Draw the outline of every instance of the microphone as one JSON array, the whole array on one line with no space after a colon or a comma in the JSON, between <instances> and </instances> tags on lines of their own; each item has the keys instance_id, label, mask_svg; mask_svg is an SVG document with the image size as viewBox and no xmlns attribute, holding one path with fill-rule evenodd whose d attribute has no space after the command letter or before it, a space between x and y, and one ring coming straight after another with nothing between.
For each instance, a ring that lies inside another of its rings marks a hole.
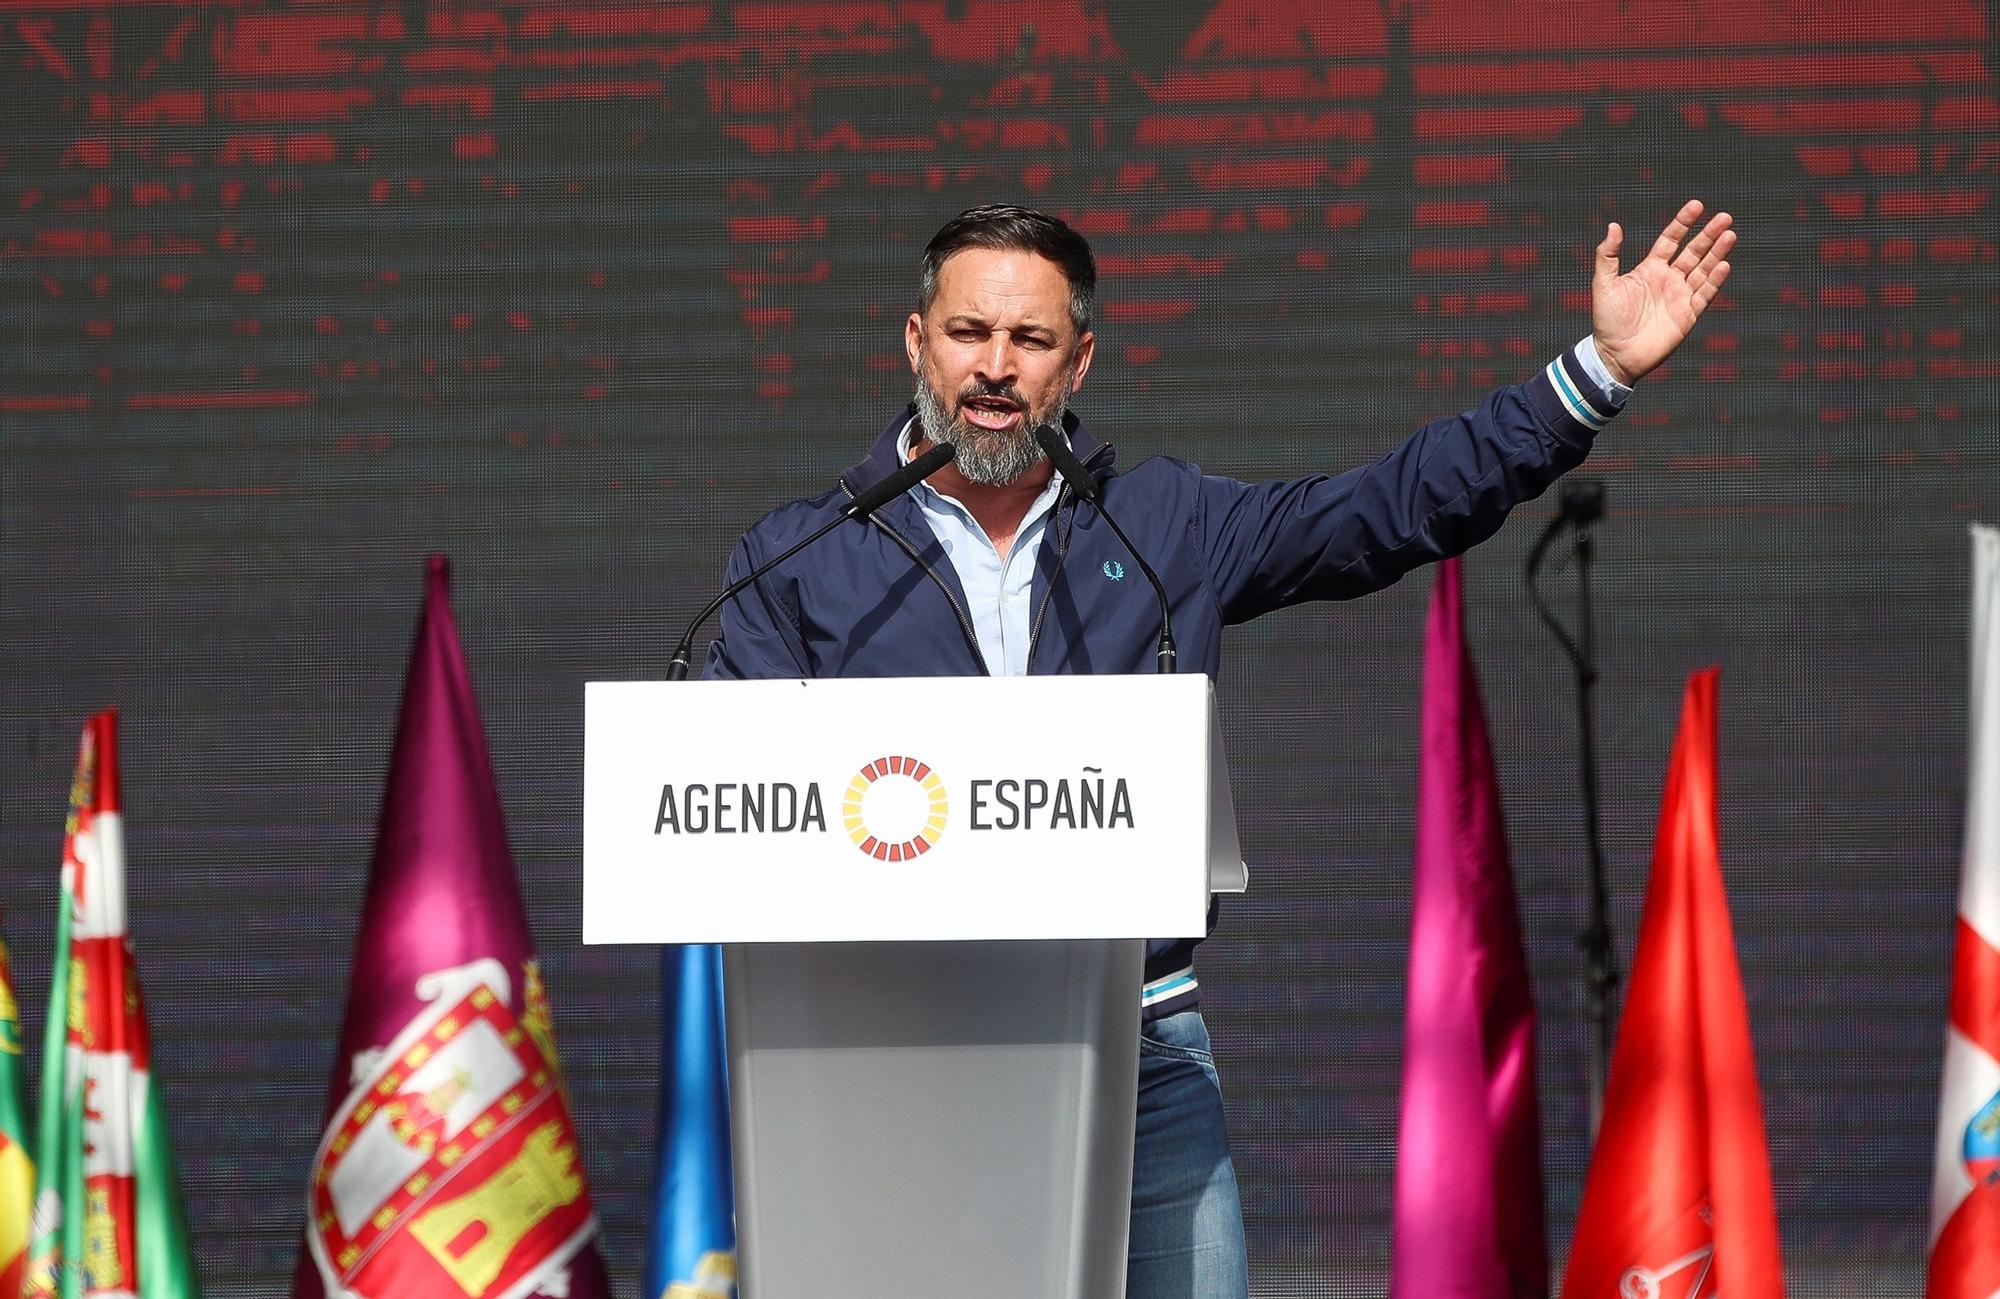
<instances>
[{"instance_id":1,"label":"microphone","mask_svg":"<svg viewBox=\"0 0 2000 1299\"><path fill-rule=\"evenodd\" d=\"M705 621L724 604L765 574L851 519L865 517L940 469L955 457L955 449L949 445L939 444L856 495L840 509L834 518L774 558L759 566L713 599L690 624L679 641L668 666L666 680L682 681L688 675L694 635Z\"/></svg>"},{"instance_id":2,"label":"microphone","mask_svg":"<svg viewBox=\"0 0 2000 1299\"><path fill-rule=\"evenodd\" d=\"M1540 605L1535 583L1549 547L1563 530L1570 529L1576 534L1576 549L1580 559L1586 564L1592 556L1592 526L1607 516L1606 489L1603 480L1592 478L1565 478L1560 485L1557 514L1548 522L1531 547L1524 568L1524 576L1532 598ZM1544 608L1540 608L1542 619L1568 648L1574 648L1567 635Z\"/></svg>"},{"instance_id":3,"label":"microphone","mask_svg":"<svg viewBox=\"0 0 2000 1299\"><path fill-rule=\"evenodd\" d=\"M1159 602L1162 622L1157 652L1158 672L1169 674L1176 672L1177 652L1171 628L1169 602L1163 585L1155 572L1112 516L1105 510L1098 483L1075 454L1058 428L1048 424L1041 424L1034 431L1035 439L1056 469L1083 500L1093 505L1124 546L1154 590Z\"/></svg>"},{"instance_id":4,"label":"microphone","mask_svg":"<svg viewBox=\"0 0 2000 1299\"><path fill-rule=\"evenodd\" d=\"M933 474L955 458L955 447L938 443L921 455L854 496L841 510L841 520L866 516Z\"/></svg>"}]
</instances>

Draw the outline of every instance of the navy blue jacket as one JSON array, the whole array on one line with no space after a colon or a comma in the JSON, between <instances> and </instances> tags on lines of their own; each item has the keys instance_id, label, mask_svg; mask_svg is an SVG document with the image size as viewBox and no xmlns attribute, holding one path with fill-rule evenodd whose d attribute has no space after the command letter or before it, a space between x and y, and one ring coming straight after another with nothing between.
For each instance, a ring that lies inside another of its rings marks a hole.
<instances>
[{"instance_id":1,"label":"navy blue jacket","mask_svg":"<svg viewBox=\"0 0 2000 1299\"><path fill-rule=\"evenodd\" d=\"M1065 421L1073 450L1101 481L1105 504L1158 572L1169 594L1181 671L1218 672L1222 628L1305 600L1352 598L1383 588L1417 566L1461 553L1496 532L1513 506L1535 497L1587 455L1593 430L1574 416L1552 380L1557 365L1599 415L1617 408L1567 354L1527 382L1495 391L1475 410L1429 423L1380 461L1345 473L1253 484L1205 474L1195 465L1162 456L1118 473L1111 444L1098 442L1073 413ZM906 494L876 510L871 524L841 528L765 577L723 610L723 635L711 647L705 675L717 678L799 678L985 674L985 666L956 573L914 499ZM1030 673L1153 673L1159 623L1157 599L1136 570L1114 582L1104 574L1132 568L1130 555L1096 513L1065 487L1059 494L1037 560L1031 596ZM886 427L863 460L843 473L837 489L772 510L743 536L727 568L731 583L828 520L851 496L898 468L897 438L912 413L908 409ZM1188 966L1195 940L1161 941L1149 948L1146 977L1154 981ZM1188 1007L1180 997L1148 1007L1148 1016Z\"/></svg>"}]
</instances>

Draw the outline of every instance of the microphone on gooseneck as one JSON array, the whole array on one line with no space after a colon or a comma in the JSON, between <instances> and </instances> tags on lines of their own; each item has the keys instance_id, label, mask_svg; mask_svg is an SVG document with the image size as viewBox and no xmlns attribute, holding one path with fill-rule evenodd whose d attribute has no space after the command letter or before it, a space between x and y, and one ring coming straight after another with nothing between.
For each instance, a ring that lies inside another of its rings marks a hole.
<instances>
[{"instance_id":1,"label":"microphone on gooseneck","mask_svg":"<svg viewBox=\"0 0 2000 1299\"><path fill-rule=\"evenodd\" d=\"M757 579L817 541L847 521L868 516L950 462L955 456L955 448L941 443L855 495L830 521L725 589L696 616L678 642L667 669L666 680L683 681L689 672L693 638L703 623L726 602L750 586Z\"/></svg>"},{"instance_id":2,"label":"microphone on gooseneck","mask_svg":"<svg viewBox=\"0 0 2000 1299\"><path fill-rule=\"evenodd\" d=\"M1153 589L1160 604L1161 628L1157 651L1158 671L1163 674L1175 673L1177 664L1177 652L1171 628L1169 601L1163 585L1155 572L1114 518L1106 511L1098 483L1069 446L1061 431L1053 425L1043 424L1034 429L1035 439L1056 469L1083 500L1093 505L1127 550Z\"/></svg>"},{"instance_id":3,"label":"microphone on gooseneck","mask_svg":"<svg viewBox=\"0 0 2000 1299\"><path fill-rule=\"evenodd\" d=\"M955 447L938 443L923 454L857 494L840 510L841 520L864 517L899 496L943 467L955 457Z\"/></svg>"}]
</instances>

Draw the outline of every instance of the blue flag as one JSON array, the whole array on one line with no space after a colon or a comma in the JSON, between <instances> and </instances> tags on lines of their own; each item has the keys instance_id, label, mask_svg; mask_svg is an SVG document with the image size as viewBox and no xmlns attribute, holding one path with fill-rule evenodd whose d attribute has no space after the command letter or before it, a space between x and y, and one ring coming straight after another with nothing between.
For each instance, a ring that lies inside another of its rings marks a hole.
<instances>
[{"instance_id":1,"label":"blue flag","mask_svg":"<svg viewBox=\"0 0 2000 1299\"><path fill-rule=\"evenodd\" d=\"M735 1245L721 953L714 944L664 947L661 996L662 1030L658 1163L654 1213L645 1271L645 1299L729 1299L736 1294Z\"/></svg>"}]
</instances>

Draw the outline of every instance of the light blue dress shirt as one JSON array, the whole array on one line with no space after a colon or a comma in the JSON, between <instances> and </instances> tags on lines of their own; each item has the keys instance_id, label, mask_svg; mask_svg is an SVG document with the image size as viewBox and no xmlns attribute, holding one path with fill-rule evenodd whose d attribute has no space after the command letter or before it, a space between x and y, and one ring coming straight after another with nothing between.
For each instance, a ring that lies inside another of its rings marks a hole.
<instances>
[{"instance_id":1,"label":"light blue dress shirt","mask_svg":"<svg viewBox=\"0 0 2000 1299\"><path fill-rule=\"evenodd\" d=\"M910 489L932 530L948 556L964 590L970 616L988 672L993 675L1025 675L1033 617L1029 607L1036 560L1062 480L1057 472L1029 508L1004 561L983 528L961 502L923 482ZM899 459L907 464L917 427L914 417L898 436Z\"/></svg>"}]
</instances>

